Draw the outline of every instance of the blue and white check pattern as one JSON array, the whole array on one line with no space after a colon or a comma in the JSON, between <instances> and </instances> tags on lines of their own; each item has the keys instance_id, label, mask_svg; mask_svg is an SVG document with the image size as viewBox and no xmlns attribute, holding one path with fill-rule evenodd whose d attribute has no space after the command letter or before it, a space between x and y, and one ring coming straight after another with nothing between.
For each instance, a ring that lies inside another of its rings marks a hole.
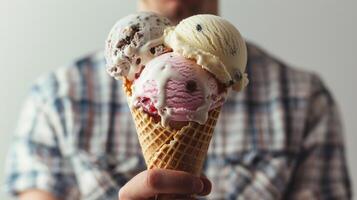
<instances>
[{"instance_id":1,"label":"blue and white check pattern","mask_svg":"<svg viewBox=\"0 0 357 200\"><path fill-rule=\"evenodd\" d=\"M248 48L249 58L247 71L251 84L241 93L232 92L222 110L208 154L204 169L206 174L213 181L213 191L207 199L351 199L351 186L346 165L344 143L339 114L332 96L321 81L316 75L289 67L249 43ZM120 187L136 174L145 168L134 126L121 87L121 83L106 75L104 58L101 52L81 59L69 66L60 68L54 72L38 80L34 85L24 106L7 160L6 189L15 194L30 188L35 188L47 191L62 199L85 199L98 200L117 199L117 193Z\"/></svg>"}]
</instances>

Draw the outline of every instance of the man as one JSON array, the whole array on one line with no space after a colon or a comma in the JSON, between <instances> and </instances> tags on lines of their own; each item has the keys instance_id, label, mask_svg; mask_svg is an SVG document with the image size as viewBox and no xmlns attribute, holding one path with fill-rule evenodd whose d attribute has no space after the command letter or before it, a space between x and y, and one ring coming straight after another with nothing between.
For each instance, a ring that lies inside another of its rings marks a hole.
<instances>
[{"instance_id":1,"label":"man","mask_svg":"<svg viewBox=\"0 0 357 200\"><path fill-rule=\"evenodd\" d=\"M25 105L8 159L7 189L16 194L23 200L86 199L117 199L126 200L142 200L154 198L158 194L195 194L203 196L210 193L209 199L351 199L351 187L346 166L345 153L338 111L331 94L316 75L288 67L284 64L248 42L248 61L247 72L251 83L242 93L231 93L221 113L208 154L204 169L206 176L198 177L182 172L167 170L145 170L133 123L120 87L121 83L110 78L105 71L105 62L102 54L92 55L79 60L72 65L58 70L41 79L35 84ZM218 2L214 0L140 0L140 10L153 11L168 17L175 22L197 13L217 13Z\"/></svg>"}]
</instances>

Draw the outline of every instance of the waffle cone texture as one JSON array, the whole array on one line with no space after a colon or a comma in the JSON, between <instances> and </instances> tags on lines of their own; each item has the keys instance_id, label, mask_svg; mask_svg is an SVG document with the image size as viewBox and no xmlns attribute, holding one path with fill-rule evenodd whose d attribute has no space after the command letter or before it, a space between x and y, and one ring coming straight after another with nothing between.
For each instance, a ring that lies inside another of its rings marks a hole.
<instances>
[{"instance_id":1,"label":"waffle cone texture","mask_svg":"<svg viewBox=\"0 0 357 200\"><path fill-rule=\"evenodd\" d=\"M135 123L136 128L143 155L148 169L157 168L170 169L174 170L185 171L198 176L200 175L214 129L221 109L220 107L209 111L208 118L205 124L201 125L195 122L190 122L185 126L178 130L168 127L163 127L160 122L156 122L153 118L142 110L142 108L137 108L131 107L130 110ZM131 85L128 81L124 81L123 87L126 94L129 98L131 95Z\"/></svg>"}]
</instances>

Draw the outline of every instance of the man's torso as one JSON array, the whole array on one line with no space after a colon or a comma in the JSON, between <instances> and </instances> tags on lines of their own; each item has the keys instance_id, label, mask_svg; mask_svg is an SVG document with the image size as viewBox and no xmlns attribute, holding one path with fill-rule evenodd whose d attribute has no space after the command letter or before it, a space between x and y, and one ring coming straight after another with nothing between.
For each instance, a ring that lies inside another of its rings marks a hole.
<instances>
[{"instance_id":1,"label":"man's torso","mask_svg":"<svg viewBox=\"0 0 357 200\"><path fill-rule=\"evenodd\" d=\"M250 82L246 89L239 93L231 92L221 112L209 150L203 172L213 181L213 189L210 199L226 199L245 192L255 193L244 187L244 181L254 181L254 184L261 184L265 187L270 188L272 193L281 193L290 174L285 169L294 164L295 159L299 151L304 132L308 107L308 100L313 88L313 75L290 68L266 54L253 45L248 45L248 62L247 71ZM107 189L113 192L138 172L146 168L143 160L134 125L121 86L121 81L116 81L106 74L104 57L100 53L77 61L71 66L62 68L38 82L39 90L47 91L44 97L49 104L53 104L59 115L59 125L54 128L62 156L66 158L66 163L69 173L74 173L77 184L83 187L72 187L69 193L76 197L80 192L83 198L94 199L96 194L99 198L98 187L105 193ZM259 174L252 174L250 169L259 169Z\"/></svg>"}]
</instances>

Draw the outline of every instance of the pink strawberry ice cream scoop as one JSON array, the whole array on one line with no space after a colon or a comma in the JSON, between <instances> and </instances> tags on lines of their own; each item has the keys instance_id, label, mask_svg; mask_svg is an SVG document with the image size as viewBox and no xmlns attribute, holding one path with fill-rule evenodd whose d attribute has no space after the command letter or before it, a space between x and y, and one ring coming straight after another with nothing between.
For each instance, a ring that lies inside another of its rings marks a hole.
<instances>
[{"instance_id":1,"label":"pink strawberry ice cream scoop","mask_svg":"<svg viewBox=\"0 0 357 200\"><path fill-rule=\"evenodd\" d=\"M162 125L166 126L171 122L194 121L201 124L205 123L207 119L209 110L219 107L224 103L226 95L226 90L222 90L214 76L205 70L194 61L187 59L180 55L175 53L168 53L159 56L150 61L143 70L139 78L134 81L132 89L133 95L131 101L133 107L142 107L145 111L153 116L160 116Z\"/></svg>"}]
</instances>

